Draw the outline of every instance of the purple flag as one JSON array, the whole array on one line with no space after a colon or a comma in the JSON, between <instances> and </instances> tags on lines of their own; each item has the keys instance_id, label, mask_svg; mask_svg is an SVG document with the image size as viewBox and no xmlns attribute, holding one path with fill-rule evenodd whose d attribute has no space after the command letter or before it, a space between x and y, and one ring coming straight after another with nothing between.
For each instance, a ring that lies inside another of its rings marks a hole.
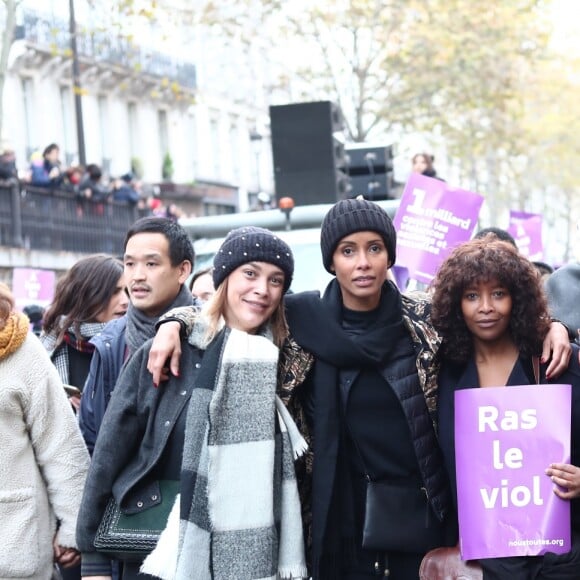
<instances>
[{"instance_id":1,"label":"purple flag","mask_svg":"<svg viewBox=\"0 0 580 580\"><path fill-rule=\"evenodd\" d=\"M470 239L476 224L483 199L479 194L464 190L451 188L446 182L418 174L412 173L406 185L394 222L397 233L397 263L407 268L411 278L427 284L432 280L439 266L456 245Z\"/></svg>"},{"instance_id":2,"label":"purple flag","mask_svg":"<svg viewBox=\"0 0 580 580\"><path fill-rule=\"evenodd\" d=\"M539 214L534 214L520 211L510 210L510 218L508 231L514 238L521 254L533 261L543 260L542 221L542 216Z\"/></svg>"},{"instance_id":3,"label":"purple flag","mask_svg":"<svg viewBox=\"0 0 580 580\"><path fill-rule=\"evenodd\" d=\"M493 388L477 388L460 390L455 393L455 436L457 491L461 554L463 559L539 555L549 552L561 554L569 551L571 547L570 503L557 497L553 490L555 486L545 472L551 462L570 463L571 413L571 385L527 385Z\"/></svg>"},{"instance_id":4,"label":"purple flag","mask_svg":"<svg viewBox=\"0 0 580 580\"><path fill-rule=\"evenodd\" d=\"M13 268L12 289L15 299L16 306L20 309L28 305L35 304L45 307L49 305L53 299L55 287L55 272L51 270L34 269L24 268Z\"/></svg>"}]
</instances>

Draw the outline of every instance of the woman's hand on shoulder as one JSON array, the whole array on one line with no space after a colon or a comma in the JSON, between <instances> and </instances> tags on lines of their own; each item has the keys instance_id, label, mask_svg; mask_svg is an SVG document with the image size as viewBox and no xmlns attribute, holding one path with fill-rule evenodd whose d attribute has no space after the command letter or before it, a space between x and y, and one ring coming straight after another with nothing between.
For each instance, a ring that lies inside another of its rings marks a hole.
<instances>
[{"instance_id":1,"label":"woman's hand on shoulder","mask_svg":"<svg viewBox=\"0 0 580 580\"><path fill-rule=\"evenodd\" d=\"M564 372L568 367L572 352L568 332L565 326L557 321L553 321L550 325L549 331L543 343L542 358L542 362L548 361L551 354L551 360L546 370L546 378L550 379L556 378Z\"/></svg>"},{"instance_id":2,"label":"woman's hand on shoulder","mask_svg":"<svg viewBox=\"0 0 580 580\"><path fill-rule=\"evenodd\" d=\"M181 326L179 322L173 320L165 322L159 326L150 349L147 366L148 371L153 375L153 384L157 387L161 382L166 381L169 377L169 372L174 376L179 376L179 365L181 354L181 345L180 334Z\"/></svg>"},{"instance_id":3,"label":"woman's hand on shoulder","mask_svg":"<svg viewBox=\"0 0 580 580\"><path fill-rule=\"evenodd\" d=\"M580 468L570 464L558 463L552 463L546 471L552 482L559 486L554 488L554 493L563 499L572 499L580 496Z\"/></svg>"}]
</instances>

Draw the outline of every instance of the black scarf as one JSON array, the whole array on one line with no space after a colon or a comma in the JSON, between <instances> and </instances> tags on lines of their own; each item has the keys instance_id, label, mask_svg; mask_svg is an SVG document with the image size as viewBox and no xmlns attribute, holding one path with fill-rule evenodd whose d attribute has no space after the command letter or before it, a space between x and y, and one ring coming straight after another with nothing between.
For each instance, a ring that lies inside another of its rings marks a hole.
<instances>
[{"instance_id":1,"label":"black scarf","mask_svg":"<svg viewBox=\"0 0 580 580\"><path fill-rule=\"evenodd\" d=\"M315 355L316 359L312 372L312 383L314 407L313 433L314 449L314 462L312 500L313 527L312 531L314 578L321 577L327 578L338 577L341 555L341 532L340 509L335 509L339 500L335 484L338 470L342 476L345 471L344 466L338 468L340 441L344 436L339 388L339 369L368 367L381 368L397 350L406 331L402 317L401 294L391 282L385 282L375 320L364 333L355 337L347 333L341 325L343 306L339 282L332 280L321 299L315 291L285 297L290 333L300 346Z\"/></svg>"},{"instance_id":2,"label":"black scarf","mask_svg":"<svg viewBox=\"0 0 580 580\"><path fill-rule=\"evenodd\" d=\"M317 360L338 368L375 367L389 360L391 352L398 342L400 329L403 325L401 299L400 293L391 282L384 282L376 320L365 332L355 338L344 331L341 324L343 308L341 289L335 278L330 283L321 299L316 291L286 296L288 322L291 334L301 347L314 354Z\"/></svg>"},{"instance_id":3,"label":"black scarf","mask_svg":"<svg viewBox=\"0 0 580 580\"><path fill-rule=\"evenodd\" d=\"M155 336L155 326L161 316L168 311L174 308L184 306L191 306L193 303L193 298L189 290L186 285L182 285L180 291L171 304L168 305L164 310L154 317L147 316L143 311L136 308L130 302L127 313L127 321L125 337L131 355L137 350L148 340Z\"/></svg>"}]
</instances>

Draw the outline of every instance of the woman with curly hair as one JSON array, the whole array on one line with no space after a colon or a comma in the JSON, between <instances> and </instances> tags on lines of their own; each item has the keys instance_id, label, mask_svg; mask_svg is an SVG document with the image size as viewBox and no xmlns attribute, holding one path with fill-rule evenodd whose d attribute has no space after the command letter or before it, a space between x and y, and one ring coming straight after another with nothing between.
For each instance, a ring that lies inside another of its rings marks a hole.
<instances>
[{"instance_id":1,"label":"woman with curly hair","mask_svg":"<svg viewBox=\"0 0 580 580\"><path fill-rule=\"evenodd\" d=\"M550 324L547 302L539 278L532 263L509 244L490 235L480 239L476 239L459 246L442 265L433 283L432 323L443 339L441 348L442 362L438 378L439 391L438 410L439 438L454 491L456 492L455 468L454 397L455 390L475 387L510 386L536 383L533 359L539 355ZM557 382L573 385L572 416L572 464L551 463L545 471L558 486L553 489L559 497L572 501L573 548L569 553L559 556L498 558L481 560L485 580L513 577L517 579L548 578L568 579L577 578L580 564L580 546L576 535L580 530L580 468L580 422L580 366L578 362L578 349L574 346L575 350L567 371L558 378ZM547 372L543 363L540 367L539 380L543 383L556 382Z\"/></svg>"}]
</instances>

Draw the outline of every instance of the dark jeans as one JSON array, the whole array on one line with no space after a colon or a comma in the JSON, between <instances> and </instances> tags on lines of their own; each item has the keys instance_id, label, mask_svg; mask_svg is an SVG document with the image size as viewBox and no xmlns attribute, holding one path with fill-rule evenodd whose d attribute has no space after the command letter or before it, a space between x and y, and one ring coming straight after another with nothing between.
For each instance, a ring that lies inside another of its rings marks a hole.
<instances>
[{"instance_id":1,"label":"dark jeans","mask_svg":"<svg viewBox=\"0 0 580 580\"><path fill-rule=\"evenodd\" d=\"M122 580L159 580L152 576L145 574L140 574L139 569L142 563L142 562L135 563L131 562L123 562Z\"/></svg>"},{"instance_id":2,"label":"dark jeans","mask_svg":"<svg viewBox=\"0 0 580 580\"><path fill-rule=\"evenodd\" d=\"M72 568L64 568L59 565L59 570L62 580L81 580L81 568L80 564Z\"/></svg>"},{"instance_id":3,"label":"dark jeans","mask_svg":"<svg viewBox=\"0 0 580 580\"><path fill-rule=\"evenodd\" d=\"M387 577L391 580L419 580L419 568L424 554L396 552L391 552L387 554L378 554L374 552L360 549L356 555L356 561L346 567L343 568L342 576L343 580L367 580Z\"/></svg>"}]
</instances>

